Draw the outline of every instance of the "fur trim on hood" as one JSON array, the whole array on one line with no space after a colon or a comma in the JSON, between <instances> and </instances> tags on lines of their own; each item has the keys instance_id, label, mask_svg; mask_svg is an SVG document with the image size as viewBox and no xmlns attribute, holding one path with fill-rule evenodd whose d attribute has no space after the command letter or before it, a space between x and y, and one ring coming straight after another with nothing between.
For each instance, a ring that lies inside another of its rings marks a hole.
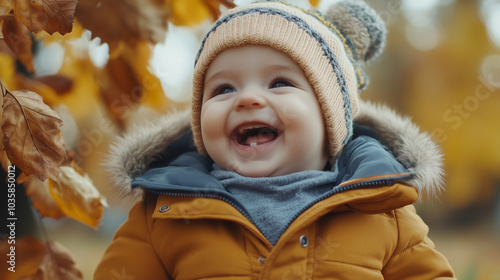
<instances>
[{"instance_id":1,"label":"fur trim on hood","mask_svg":"<svg viewBox=\"0 0 500 280\"><path fill-rule=\"evenodd\" d=\"M370 127L379 135L380 141L388 147L396 157L414 176L410 179L404 182L416 188L421 196L428 197L436 197L443 188L444 180L443 161L440 147L433 141L428 133L421 132L418 126L411 122L410 117L402 117L384 105L378 105L367 102L361 102L359 112L355 119L356 123ZM110 155L105 163L114 184L123 194L132 194L141 195L142 189L131 190L131 183L135 178L154 166L156 162L166 158L171 158L176 156L174 149L166 149L172 142L180 137L190 126L191 111L172 112L157 122L135 128L123 136L118 138L110 147ZM186 147L194 148L194 143L186 143Z\"/></svg>"},{"instance_id":2,"label":"fur trim on hood","mask_svg":"<svg viewBox=\"0 0 500 280\"><path fill-rule=\"evenodd\" d=\"M410 117L401 116L387 106L363 101L360 105L360 111L356 117L355 122L372 128L379 136L382 143L388 147L392 152L398 161L404 165L408 170L414 174L414 177L404 182L416 188L421 196L426 197L438 197L444 188L443 154L440 146L432 140L432 136L426 132L421 132L419 127L412 122Z\"/></svg>"}]
</instances>

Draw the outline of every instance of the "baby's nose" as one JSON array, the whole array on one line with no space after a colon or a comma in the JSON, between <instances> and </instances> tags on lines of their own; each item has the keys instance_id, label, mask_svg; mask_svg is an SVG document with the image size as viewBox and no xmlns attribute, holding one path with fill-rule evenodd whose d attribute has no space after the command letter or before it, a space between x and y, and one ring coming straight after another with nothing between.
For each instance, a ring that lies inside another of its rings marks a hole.
<instances>
[{"instance_id":1,"label":"baby's nose","mask_svg":"<svg viewBox=\"0 0 500 280\"><path fill-rule=\"evenodd\" d=\"M264 97L263 98L263 93L260 89L253 87L249 88L246 88L242 90L238 93L238 97L236 101L234 106L237 111L241 110L262 108L266 106L266 101Z\"/></svg>"}]
</instances>

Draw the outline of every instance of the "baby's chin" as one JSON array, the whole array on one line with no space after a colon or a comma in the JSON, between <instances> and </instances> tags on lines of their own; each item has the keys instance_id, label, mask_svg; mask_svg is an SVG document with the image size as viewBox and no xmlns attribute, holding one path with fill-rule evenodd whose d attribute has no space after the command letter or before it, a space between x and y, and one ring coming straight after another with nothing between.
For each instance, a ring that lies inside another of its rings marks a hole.
<instances>
[{"instance_id":1,"label":"baby's chin","mask_svg":"<svg viewBox=\"0 0 500 280\"><path fill-rule=\"evenodd\" d=\"M235 172L242 176L249 177L257 178L260 177L271 177L275 176L268 170L257 169L249 167L241 166L232 166L224 169Z\"/></svg>"},{"instance_id":2,"label":"baby's chin","mask_svg":"<svg viewBox=\"0 0 500 280\"><path fill-rule=\"evenodd\" d=\"M299 171L295 171L279 168L273 168L268 166L264 163L258 162L251 162L253 163L241 164L228 164L223 168L227 170L235 172L242 176L255 178L262 177L274 177L286 175L297 172Z\"/></svg>"}]
</instances>

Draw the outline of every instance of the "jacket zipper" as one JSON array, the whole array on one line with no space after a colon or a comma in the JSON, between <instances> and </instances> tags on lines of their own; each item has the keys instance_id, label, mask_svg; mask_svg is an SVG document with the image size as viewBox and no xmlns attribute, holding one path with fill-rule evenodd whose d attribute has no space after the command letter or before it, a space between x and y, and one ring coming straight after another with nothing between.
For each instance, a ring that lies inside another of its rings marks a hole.
<instances>
[{"instance_id":1,"label":"jacket zipper","mask_svg":"<svg viewBox=\"0 0 500 280\"><path fill-rule=\"evenodd\" d=\"M343 186L337 186L327 193L321 196L315 200L308 204L295 214L286 226L279 236L281 237L288 227L304 212L311 207L317 203L330 197L336 194L355 189L363 187L371 187L385 185L395 182L400 179L406 178L407 176L403 176L396 178L374 180L372 181L364 181ZM156 195L163 195L177 197L193 197L212 198L221 200L231 205L237 210L255 226L268 241L270 239L266 236L247 212L238 205L231 200L221 195L213 194L204 194L190 193L172 192L164 191L153 189L147 189L147 191L152 193ZM412 176L411 174L408 176Z\"/></svg>"}]
</instances>

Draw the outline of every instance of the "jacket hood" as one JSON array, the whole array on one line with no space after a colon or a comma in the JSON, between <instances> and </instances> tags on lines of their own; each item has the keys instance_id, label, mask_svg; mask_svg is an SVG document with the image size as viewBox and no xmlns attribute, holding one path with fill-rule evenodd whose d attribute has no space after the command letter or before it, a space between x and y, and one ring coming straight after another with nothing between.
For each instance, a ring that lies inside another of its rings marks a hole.
<instances>
[{"instance_id":1,"label":"jacket hood","mask_svg":"<svg viewBox=\"0 0 500 280\"><path fill-rule=\"evenodd\" d=\"M162 163L172 160L182 153L196 150L191 133L185 134L190 128L191 115L190 111L182 111L168 114L155 122L133 128L123 136L117 138L110 148L109 156L105 164L113 182L120 192L126 195L131 194L140 195L143 191L139 188L132 189L131 184L134 179ZM420 195L427 197L434 197L440 193L443 187L443 161L440 147L433 141L428 133L421 132L418 126L411 122L410 118L398 115L394 111L383 105L378 105L368 102L361 102L360 110L355 119L356 124L367 126L376 133L379 140L388 147L398 161L414 175L412 178L403 180L403 182L416 188ZM181 141L175 141L181 137L186 138Z\"/></svg>"}]
</instances>

